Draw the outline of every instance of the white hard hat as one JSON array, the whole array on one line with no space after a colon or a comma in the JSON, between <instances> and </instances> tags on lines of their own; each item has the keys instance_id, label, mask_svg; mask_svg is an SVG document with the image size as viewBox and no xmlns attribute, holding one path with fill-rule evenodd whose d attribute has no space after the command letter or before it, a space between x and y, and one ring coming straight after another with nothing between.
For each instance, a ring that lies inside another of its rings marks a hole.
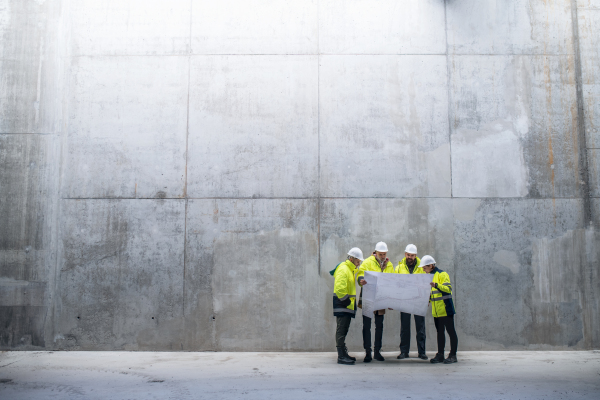
<instances>
[{"instance_id":1,"label":"white hard hat","mask_svg":"<svg viewBox=\"0 0 600 400\"><path fill-rule=\"evenodd\" d=\"M406 246L405 251L407 253L413 254L417 254L417 249L416 245L412 244L410 244Z\"/></svg>"},{"instance_id":2,"label":"white hard hat","mask_svg":"<svg viewBox=\"0 0 600 400\"><path fill-rule=\"evenodd\" d=\"M421 260L420 266L433 265L431 264L435 265L436 263L436 262L433 257L429 255L425 255Z\"/></svg>"},{"instance_id":3,"label":"white hard hat","mask_svg":"<svg viewBox=\"0 0 600 400\"><path fill-rule=\"evenodd\" d=\"M360 248L355 247L351 249L350 249L348 253L347 254L352 257L356 258L362 261L364 261L363 254Z\"/></svg>"},{"instance_id":4,"label":"white hard hat","mask_svg":"<svg viewBox=\"0 0 600 400\"><path fill-rule=\"evenodd\" d=\"M385 242L378 242L375 247L375 250L379 252L388 252L388 248Z\"/></svg>"}]
</instances>

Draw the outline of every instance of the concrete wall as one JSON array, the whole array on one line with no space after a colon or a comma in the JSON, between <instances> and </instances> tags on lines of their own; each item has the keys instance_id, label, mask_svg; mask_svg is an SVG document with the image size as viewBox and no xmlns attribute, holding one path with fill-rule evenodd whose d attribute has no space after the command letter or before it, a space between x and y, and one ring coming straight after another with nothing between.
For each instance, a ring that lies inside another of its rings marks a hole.
<instances>
[{"instance_id":1,"label":"concrete wall","mask_svg":"<svg viewBox=\"0 0 600 400\"><path fill-rule=\"evenodd\" d=\"M353 245L368 253L380 239L388 243L392 260L397 264L407 243L417 243L420 255L432 254L454 282L460 349L587 349L600 347L600 41L600 2L595 0L244 0L0 0L0 349L163 350L332 350L335 324L331 309L333 280L328 273ZM396 311L386 314L385 351L398 348L399 320ZM352 324L348 342L352 351L361 349L359 318ZM436 350L432 317L427 317L428 350Z\"/></svg>"}]
</instances>

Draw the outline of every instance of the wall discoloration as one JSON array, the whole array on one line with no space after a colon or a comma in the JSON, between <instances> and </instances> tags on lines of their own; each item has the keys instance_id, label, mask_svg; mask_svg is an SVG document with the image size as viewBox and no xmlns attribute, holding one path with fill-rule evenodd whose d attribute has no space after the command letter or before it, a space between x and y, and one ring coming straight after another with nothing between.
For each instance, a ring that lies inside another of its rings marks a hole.
<instances>
[{"instance_id":1,"label":"wall discoloration","mask_svg":"<svg viewBox=\"0 0 600 400\"><path fill-rule=\"evenodd\" d=\"M577 125L573 123L573 112L577 106L573 69L571 59L565 56L452 56L451 98L453 102L452 150L453 195L459 197L579 197L581 188L579 180ZM473 76L478 76L474 83Z\"/></svg>"},{"instance_id":2,"label":"wall discoloration","mask_svg":"<svg viewBox=\"0 0 600 400\"><path fill-rule=\"evenodd\" d=\"M459 326L466 336L464 342L467 347L490 346L541 348L547 346L585 348L582 340L587 333L583 328L583 311L594 307L594 299L583 298L587 292L582 285L581 272L588 261L586 232L582 228L582 202L578 200L489 200L482 202L471 221L455 222L456 254L455 266L460 293L457 303L459 311ZM499 254L516 254L518 265L512 263L513 257L500 257ZM486 299L481 302L473 302L473 298ZM513 267L505 263L509 258Z\"/></svg>"}]
</instances>

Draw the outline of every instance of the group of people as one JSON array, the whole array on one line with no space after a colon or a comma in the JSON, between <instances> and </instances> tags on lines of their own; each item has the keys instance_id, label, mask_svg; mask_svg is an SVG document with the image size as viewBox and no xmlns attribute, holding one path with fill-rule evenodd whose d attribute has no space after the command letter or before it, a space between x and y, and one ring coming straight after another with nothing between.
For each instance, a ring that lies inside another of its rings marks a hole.
<instances>
[{"instance_id":1,"label":"group of people","mask_svg":"<svg viewBox=\"0 0 600 400\"><path fill-rule=\"evenodd\" d=\"M458 341L454 325L455 308L452 298L452 287L448 273L438 268L433 257L428 255L420 259L417 255L417 247L413 244L406 245L405 256L395 268L387 256L388 250L386 243L378 242L371 256L364 260L362 251L355 247L348 252L347 259L330 272L334 277L333 313L337 320L336 343L339 364L353 365L357 358L349 356L345 341L352 318L355 318L357 307L361 308L362 289L357 303L355 281L362 287L368 283L365 279L365 272L369 271L386 273L409 274L434 274L431 284L430 303L437 333L438 352L429 362L449 364L457 362L456 354ZM384 315L386 310L378 310L374 312L375 330L374 352L372 355L371 340L371 329L372 319L363 315L363 324L362 333L365 352L364 363L371 362L373 358L379 361L385 360L381 353ZM397 359L409 359L411 314L401 312L400 352ZM426 336L425 327L425 317L414 314L418 352L418 357L423 360L428 360L425 347ZM445 331L449 335L451 348L448 357L444 359L445 339Z\"/></svg>"}]
</instances>

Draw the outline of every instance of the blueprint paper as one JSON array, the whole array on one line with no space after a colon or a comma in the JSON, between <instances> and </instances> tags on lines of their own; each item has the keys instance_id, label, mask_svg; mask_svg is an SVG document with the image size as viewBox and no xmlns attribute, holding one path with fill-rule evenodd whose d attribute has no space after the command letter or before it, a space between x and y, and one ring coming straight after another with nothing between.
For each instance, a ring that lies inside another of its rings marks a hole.
<instances>
[{"instance_id":1,"label":"blueprint paper","mask_svg":"<svg viewBox=\"0 0 600 400\"><path fill-rule=\"evenodd\" d=\"M374 311L384 309L391 308L394 310L417 315L425 316L427 312L431 288L430 284L433 279L433 274L399 274L375 272L367 271L364 276L367 284L362 287L362 315L373 319Z\"/></svg>"}]
</instances>

